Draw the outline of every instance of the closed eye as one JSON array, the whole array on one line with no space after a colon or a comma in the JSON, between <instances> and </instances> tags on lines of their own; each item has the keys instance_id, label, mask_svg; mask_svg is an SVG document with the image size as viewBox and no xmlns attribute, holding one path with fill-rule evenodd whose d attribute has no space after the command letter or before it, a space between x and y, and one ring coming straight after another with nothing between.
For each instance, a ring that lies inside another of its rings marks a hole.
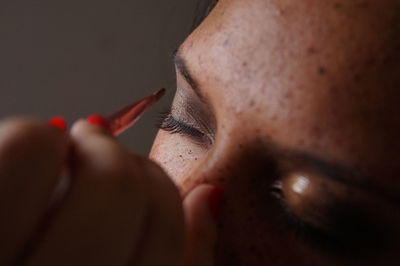
<instances>
[{"instance_id":1,"label":"closed eye","mask_svg":"<svg viewBox=\"0 0 400 266\"><path fill-rule=\"evenodd\" d=\"M157 125L158 128L168 132L172 134L180 134L189 138L199 145L204 146L209 146L213 143L209 136L193 126L189 125L186 123L177 119L172 115L171 111L170 111L160 113L160 119Z\"/></svg>"}]
</instances>

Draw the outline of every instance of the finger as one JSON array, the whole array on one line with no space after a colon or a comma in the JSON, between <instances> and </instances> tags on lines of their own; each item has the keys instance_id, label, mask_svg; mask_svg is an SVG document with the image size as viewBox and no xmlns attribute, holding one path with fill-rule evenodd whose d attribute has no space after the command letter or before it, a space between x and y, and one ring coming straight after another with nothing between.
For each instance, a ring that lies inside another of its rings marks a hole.
<instances>
[{"instance_id":1,"label":"finger","mask_svg":"<svg viewBox=\"0 0 400 266\"><path fill-rule=\"evenodd\" d=\"M220 202L222 198L222 188L205 184L197 187L187 195L184 201L184 209L186 221L186 236L187 242L184 266L214 266L214 254L217 238L217 228L215 219Z\"/></svg>"},{"instance_id":2,"label":"finger","mask_svg":"<svg viewBox=\"0 0 400 266\"><path fill-rule=\"evenodd\" d=\"M73 126L71 136L74 150L72 158L71 173L71 185L70 190L44 237L27 264L31 266L53 265L62 266L78 265L115 266L126 265L131 255L132 250L136 250L137 240L144 225L144 219L148 205L146 180L139 177L145 165L140 167L133 164L129 157L128 152L123 149L112 136L98 127L90 125L85 121L79 121Z\"/></svg>"},{"instance_id":3,"label":"finger","mask_svg":"<svg viewBox=\"0 0 400 266\"><path fill-rule=\"evenodd\" d=\"M149 195L150 197L150 210L140 243L140 248L136 251L129 266L175 266L182 265L184 252L184 219L183 214L182 201L177 188L160 167L153 163L152 171L144 177L150 181Z\"/></svg>"},{"instance_id":4,"label":"finger","mask_svg":"<svg viewBox=\"0 0 400 266\"><path fill-rule=\"evenodd\" d=\"M68 139L64 133L58 129L31 118L11 118L0 122L0 234L1 238L0 245L0 265L9 265L14 258L18 257L39 224L48 207L48 202L67 155L68 145Z\"/></svg>"}]
</instances>

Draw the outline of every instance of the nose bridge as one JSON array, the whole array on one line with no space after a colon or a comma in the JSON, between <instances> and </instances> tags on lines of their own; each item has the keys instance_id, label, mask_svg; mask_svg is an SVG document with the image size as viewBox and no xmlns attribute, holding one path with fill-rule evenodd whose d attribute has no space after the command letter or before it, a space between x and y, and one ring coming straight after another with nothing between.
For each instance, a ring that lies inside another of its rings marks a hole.
<instances>
[{"instance_id":1,"label":"nose bridge","mask_svg":"<svg viewBox=\"0 0 400 266\"><path fill-rule=\"evenodd\" d=\"M244 188L248 186L255 185L261 180L258 176L272 175L272 169L271 160L268 160L266 153L262 150L262 146L261 142L256 140L250 141L243 138L235 138L219 142L208 154L202 163L197 166L193 171L190 178L186 180L184 186L188 192L198 185L204 183L223 186L227 188L231 186Z\"/></svg>"}]
</instances>

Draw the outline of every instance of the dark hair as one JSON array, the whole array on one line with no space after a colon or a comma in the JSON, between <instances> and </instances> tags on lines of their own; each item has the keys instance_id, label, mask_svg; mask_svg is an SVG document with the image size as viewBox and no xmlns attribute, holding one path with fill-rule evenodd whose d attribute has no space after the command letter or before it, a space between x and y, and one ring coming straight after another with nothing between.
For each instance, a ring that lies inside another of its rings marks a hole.
<instances>
[{"instance_id":1,"label":"dark hair","mask_svg":"<svg viewBox=\"0 0 400 266\"><path fill-rule=\"evenodd\" d=\"M195 18L192 26L191 31L195 30L203 21L209 14L218 2L218 0L199 0L197 4L195 15Z\"/></svg>"}]
</instances>

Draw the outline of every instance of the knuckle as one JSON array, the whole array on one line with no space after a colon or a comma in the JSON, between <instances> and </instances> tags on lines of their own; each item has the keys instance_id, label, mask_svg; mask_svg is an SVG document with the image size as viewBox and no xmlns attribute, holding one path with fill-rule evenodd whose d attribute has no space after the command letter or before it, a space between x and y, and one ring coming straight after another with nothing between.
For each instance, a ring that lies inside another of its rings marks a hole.
<instances>
[{"instance_id":1,"label":"knuckle","mask_svg":"<svg viewBox=\"0 0 400 266\"><path fill-rule=\"evenodd\" d=\"M113 137L110 131L104 128L98 126L94 126L91 124L85 119L80 119L73 124L71 128L70 134L75 137L78 138L87 138L90 134L91 136L96 135L101 135L108 138L113 139Z\"/></svg>"},{"instance_id":2,"label":"knuckle","mask_svg":"<svg viewBox=\"0 0 400 266\"><path fill-rule=\"evenodd\" d=\"M57 154L64 150L61 146L66 146L66 141L61 140L61 134L49 127L44 123L36 119L28 117L17 117L15 118L9 118L0 122L0 153L9 155L32 156L36 158L37 155L43 155L46 157L52 158L57 157Z\"/></svg>"}]
</instances>

